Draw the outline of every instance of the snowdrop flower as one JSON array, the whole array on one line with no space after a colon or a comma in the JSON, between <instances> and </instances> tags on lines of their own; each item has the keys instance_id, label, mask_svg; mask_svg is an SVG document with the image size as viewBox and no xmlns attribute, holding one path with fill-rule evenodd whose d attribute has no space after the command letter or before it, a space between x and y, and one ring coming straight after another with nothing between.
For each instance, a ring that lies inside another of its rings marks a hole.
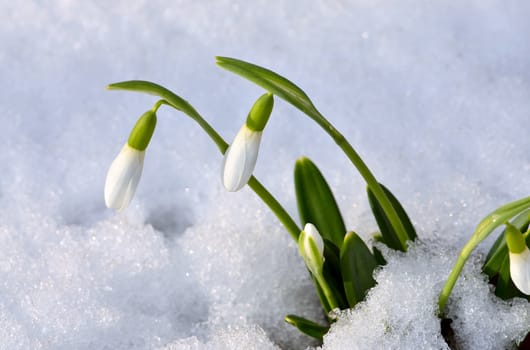
<instances>
[{"instance_id":1,"label":"snowdrop flower","mask_svg":"<svg viewBox=\"0 0 530 350\"><path fill-rule=\"evenodd\" d=\"M510 269L510 275L513 282L518 289L523 293L530 296L530 251L526 244L524 237L518 229L511 225L507 224L505 235L509 251Z\"/></svg>"},{"instance_id":2,"label":"snowdrop flower","mask_svg":"<svg viewBox=\"0 0 530 350\"><path fill-rule=\"evenodd\" d=\"M156 125L156 114L154 110L150 110L142 115L138 120L131 133L127 142L122 149L109 168L105 184L104 194L106 206L118 210L122 210L127 207L133 197L140 179L143 167L145 152L153 133Z\"/></svg>"},{"instance_id":3,"label":"snowdrop flower","mask_svg":"<svg viewBox=\"0 0 530 350\"><path fill-rule=\"evenodd\" d=\"M231 192L240 190L248 181L252 175L257 159L262 133L271 114L274 102L272 93L266 93L257 100L250 111L245 124L241 128L232 143L225 152L222 170L222 179L224 187Z\"/></svg>"},{"instance_id":4,"label":"snowdrop flower","mask_svg":"<svg viewBox=\"0 0 530 350\"><path fill-rule=\"evenodd\" d=\"M299 236L298 243L300 253L304 259L306 265L313 275L320 275L322 274L324 259L324 243L322 238L315 226L308 222Z\"/></svg>"}]
</instances>

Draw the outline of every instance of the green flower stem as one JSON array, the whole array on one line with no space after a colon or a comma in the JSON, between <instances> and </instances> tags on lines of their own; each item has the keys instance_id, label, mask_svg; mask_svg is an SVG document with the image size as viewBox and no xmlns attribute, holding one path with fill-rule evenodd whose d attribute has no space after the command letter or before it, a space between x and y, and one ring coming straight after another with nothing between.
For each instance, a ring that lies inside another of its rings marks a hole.
<instances>
[{"instance_id":1,"label":"green flower stem","mask_svg":"<svg viewBox=\"0 0 530 350\"><path fill-rule=\"evenodd\" d=\"M440 315L442 315L446 303L462 270L465 264L471 253L478 244L480 242L475 242L474 240L470 239L462 249L456 262L440 294L438 303L439 307L439 311Z\"/></svg>"},{"instance_id":2,"label":"green flower stem","mask_svg":"<svg viewBox=\"0 0 530 350\"><path fill-rule=\"evenodd\" d=\"M270 192L252 175L247 184L262 200L272 211L283 225L296 242L301 231L301 230L287 212ZM180 99L172 102L172 100L175 100L171 92L162 97L166 98L157 102L156 106L160 107L161 104L165 104L178 110L185 113L200 125L200 126L207 134L217 146L221 153L225 153L229 145L215 130L205 119L188 104L190 108L188 109L178 108L182 105Z\"/></svg>"},{"instance_id":3,"label":"green flower stem","mask_svg":"<svg viewBox=\"0 0 530 350\"><path fill-rule=\"evenodd\" d=\"M513 217L530 208L530 197L527 197L504 205L494 211L487 216L480 222L469 240L462 249L456 262L440 294L438 303L440 315L443 315L444 308L458 278L464 266L470 255L479 243L489 236L490 233Z\"/></svg>"},{"instance_id":4,"label":"green flower stem","mask_svg":"<svg viewBox=\"0 0 530 350\"><path fill-rule=\"evenodd\" d=\"M315 109L314 111L308 111L307 116L308 115L330 136L342 150L359 172L364 179L385 212L403 247L406 251L407 246L406 242L408 238L405 228L396 211L392 204L373 174L359 155L346 139L330 122Z\"/></svg>"},{"instance_id":5,"label":"green flower stem","mask_svg":"<svg viewBox=\"0 0 530 350\"><path fill-rule=\"evenodd\" d=\"M324 294L327 300L331 310L338 308L339 308L338 304L332 291L322 274L316 274L314 275Z\"/></svg>"},{"instance_id":6,"label":"green flower stem","mask_svg":"<svg viewBox=\"0 0 530 350\"><path fill-rule=\"evenodd\" d=\"M151 109L154 113L158 112L158 110L162 105L171 106L172 108L171 103L170 103L165 100L159 100L158 99Z\"/></svg>"}]
</instances>

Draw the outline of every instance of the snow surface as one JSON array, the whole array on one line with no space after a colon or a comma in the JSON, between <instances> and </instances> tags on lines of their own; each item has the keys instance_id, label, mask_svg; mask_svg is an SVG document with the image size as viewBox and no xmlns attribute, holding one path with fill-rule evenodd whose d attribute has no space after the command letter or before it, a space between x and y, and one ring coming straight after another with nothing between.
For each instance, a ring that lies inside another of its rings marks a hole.
<instances>
[{"instance_id":1,"label":"snow surface","mask_svg":"<svg viewBox=\"0 0 530 350\"><path fill-rule=\"evenodd\" d=\"M274 69L299 84L333 123L345 134L384 184L391 188L406 207L423 240L406 255L389 252L389 265L377 274L378 285L363 305L342 313L323 343L323 349L444 349L435 312L436 297L459 250L481 217L501 204L528 195L530 162L528 127L530 109L529 2L505 0L425 1L416 0L324 1L41 1L1 1L0 6L0 78L3 84L0 107L3 149L0 153L0 349L302 349L315 344L281 321L288 312L322 320L315 294L293 241L249 188L235 194L224 192L219 176L221 155L197 126L177 112L161 107L157 131L147 152L144 173L135 199L130 208L119 214L105 208L102 194L107 168L124 143L135 120L156 101L153 97L102 89L110 82L132 79L152 80L167 86L190 101L228 140L235 135L255 99L263 93L259 88L215 66L214 55L238 57ZM299 155L310 156L323 171L335 191L349 228L368 239L376 229L365 198L363 182L333 142L291 106L278 100L265 134L255 173L296 218L291 166ZM530 323L530 304L517 300L503 303L494 297L478 267L494 237L482 244L459 281L448 307L456 335L464 349L501 349L523 336Z\"/></svg>"}]
</instances>

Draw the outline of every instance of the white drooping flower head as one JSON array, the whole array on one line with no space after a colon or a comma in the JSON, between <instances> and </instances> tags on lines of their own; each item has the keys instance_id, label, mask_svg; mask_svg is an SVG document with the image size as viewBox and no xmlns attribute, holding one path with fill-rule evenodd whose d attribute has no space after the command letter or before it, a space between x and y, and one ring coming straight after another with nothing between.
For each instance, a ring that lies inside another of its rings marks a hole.
<instances>
[{"instance_id":1,"label":"white drooping flower head","mask_svg":"<svg viewBox=\"0 0 530 350\"><path fill-rule=\"evenodd\" d=\"M112 163L108 171L106 180L104 193L106 206L113 209L122 210L128 206L134 195L142 173L145 151L139 151L126 144Z\"/></svg>"},{"instance_id":2,"label":"white drooping flower head","mask_svg":"<svg viewBox=\"0 0 530 350\"><path fill-rule=\"evenodd\" d=\"M234 140L225 153L222 177L224 186L227 190L232 192L237 191L244 187L252 175L257 159L262 133L250 130L245 123L239 131Z\"/></svg>"},{"instance_id":3,"label":"white drooping flower head","mask_svg":"<svg viewBox=\"0 0 530 350\"><path fill-rule=\"evenodd\" d=\"M224 186L227 190L232 192L237 191L246 185L253 173L257 159L262 133L271 114L274 102L272 94L266 93L257 100L250 111L246 121L237 134L234 140L225 152L222 170L222 181Z\"/></svg>"},{"instance_id":4,"label":"white drooping flower head","mask_svg":"<svg viewBox=\"0 0 530 350\"><path fill-rule=\"evenodd\" d=\"M150 110L143 114L138 120L129 137L128 141L114 160L109 168L106 179L104 191L105 202L106 206L120 211L128 206L133 197L142 174L145 152L154 131L156 124L156 117L155 110Z\"/></svg>"},{"instance_id":5,"label":"white drooping flower head","mask_svg":"<svg viewBox=\"0 0 530 350\"><path fill-rule=\"evenodd\" d=\"M509 251L510 273L511 278L515 286L523 293L530 296L530 251L527 245L524 237L518 229L511 225L507 224L505 235L506 240Z\"/></svg>"},{"instance_id":6,"label":"white drooping flower head","mask_svg":"<svg viewBox=\"0 0 530 350\"><path fill-rule=\"evenodd\" d=\"M324 258L324 243L322 238L315 226L311 223L307 223L304 228L304 229L300 234L298 241L299 250L308 268L314 275L318 275L322 273Z\"/></svg>"}]
</instances>

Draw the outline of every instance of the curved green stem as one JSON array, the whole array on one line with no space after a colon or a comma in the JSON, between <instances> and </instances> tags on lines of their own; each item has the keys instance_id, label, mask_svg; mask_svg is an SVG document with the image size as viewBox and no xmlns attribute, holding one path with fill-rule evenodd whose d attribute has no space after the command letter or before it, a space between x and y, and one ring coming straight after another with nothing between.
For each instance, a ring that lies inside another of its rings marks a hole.
<instances>
[{"instance_id":1,"label":"curved green stem","mask_svg":"<svg viewBox=\"0 0 530 350\"><path fill-rule=\"evenodd\" d=\"M323 116L315 109L314 113L306 114L309 116L330 136L343 151L357 169L379 202L382 208L386 214L400 241L405 251L406 250L408 237L404 226L395 209L379 183L368 167L356 151L341 133Z\"/></svg>"},{"instance_id":2,"label":"curved green stem","mask_svg":"<svg viewBox=\"0 0 530 350\"><path fill-rule=\"evenodd\" d=\"M442 315L448 299L461 272L470 255L477 245L485 239L491 232L504 223L522 212L530 208L530 196L522 199L509 203L500 207L488 215L480 222L469 240L462 249L456 262L440 294L438 303L440 316Z\"/></svg>"},{"instance_id":3,"label":"curved green stem","mask_svg":"<svg viewBox=\"0 0 530 350\"><path fill-rule=\"evenodd\" d=\"M161 106L162 105L167 105L171 106L171 104L165 100L163 99L159 100L153 105L152 110L155 114Z\"/></svg>"},{"instance_id":4,"label":"curved green stem","mask_svg":"<svg viewBox=\"0 0 530 350\"><path fill-rule=\"evenodd\" d=\"M471 253L478 244L479 243L472 240L469 240L466 244L461 251L453 268L450 273L446 282L439 296L439 300L438 302L440 315L442 315L446 303L463 268Z\"/></svg>"},{"instance_id":5,"label":"curved green stem","mask_svg":"<svg viewBox=\"0 0 530 350\"><path fill-rule=\"evenodd\" d=\"M161 87L163 93L158 94L164 99L158 101L155 105L157 110L163 103L184 113L197 122L217 146L222 154L225 153L229 145L215 130L191 105L165 88ZM247 184L262 200L272 211L283 225L296 242L301 230L287 212L270 192L252 175Z\"/></svg>"}]
</instances>

